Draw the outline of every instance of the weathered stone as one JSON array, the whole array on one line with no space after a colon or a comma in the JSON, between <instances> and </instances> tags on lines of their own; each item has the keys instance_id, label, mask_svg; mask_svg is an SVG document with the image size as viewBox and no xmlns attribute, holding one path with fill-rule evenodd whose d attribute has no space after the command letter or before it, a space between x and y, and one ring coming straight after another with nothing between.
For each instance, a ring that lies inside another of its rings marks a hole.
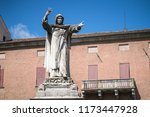
<instances>
[{"instance_id":1,"label":"weathered stone","mask_svg":"<svg viewBox=\"0 0 150 117\"><path fill-rule=\"evenodd\" d=\"M41 84L38 88L36 96L34 99L45 99L45 98L49 99L54 98L52 99L56 98L54 99L69 98L80 98L77 86L78 85L74 84L72 80L65 80L65 79L61 77L57 78L59 77L56 77L52 78L46 78L46 79L43 84Z\"/></svg>"}]
</instances>

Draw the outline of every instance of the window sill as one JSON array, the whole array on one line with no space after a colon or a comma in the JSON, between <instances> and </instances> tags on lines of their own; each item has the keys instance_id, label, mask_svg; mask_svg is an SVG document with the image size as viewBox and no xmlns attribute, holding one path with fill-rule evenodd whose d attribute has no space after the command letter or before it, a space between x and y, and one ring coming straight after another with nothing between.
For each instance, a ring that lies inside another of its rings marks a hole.
<instances>
[{"instance_id":1,"label":"window sill","mask_svg":"<svg viewBox=\"0 0 150 117\"><path fill-rule=\"evenodd\" d=\"M0 89L4 89L4 87L0 87Z\"/></svg>"}]
</instances>

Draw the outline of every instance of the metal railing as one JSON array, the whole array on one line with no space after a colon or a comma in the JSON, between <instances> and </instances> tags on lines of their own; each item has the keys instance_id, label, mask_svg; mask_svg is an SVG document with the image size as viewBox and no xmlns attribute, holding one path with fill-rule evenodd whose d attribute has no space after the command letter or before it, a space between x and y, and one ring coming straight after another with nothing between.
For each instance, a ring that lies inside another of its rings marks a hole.
<instances>
[{"instance_id":1,"label":"metal railing","mask_svg":"<svg viewBox=\"0 0 150 117\"><path fill-rule=\"evenodd\" d=\"M93 89L97 90L100 89L98 90L103 89L124 89L135 88L135 82L133 78L129 78L131 79L116 79L102 80L86 80L82 81L82 90L93 90Z\"/></svg>"}]
</instances>

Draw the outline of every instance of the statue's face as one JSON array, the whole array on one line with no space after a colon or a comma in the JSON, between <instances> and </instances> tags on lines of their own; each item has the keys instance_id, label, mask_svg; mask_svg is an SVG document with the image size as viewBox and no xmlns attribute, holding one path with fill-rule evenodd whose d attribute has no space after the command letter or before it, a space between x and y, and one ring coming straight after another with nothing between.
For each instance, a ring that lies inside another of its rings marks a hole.
<instances>
[{"instance_id":1,"label":"statue's face","mask_svg":"<svg viewBox=\"0 0 150 117\"><path fill-rule=\"evenodd\" d=\"M62 25L63 23L63 18L61 17L57 17L56 21L57 19L56 23L57 22L58 25Z\"/></svg>"}]
</instances>

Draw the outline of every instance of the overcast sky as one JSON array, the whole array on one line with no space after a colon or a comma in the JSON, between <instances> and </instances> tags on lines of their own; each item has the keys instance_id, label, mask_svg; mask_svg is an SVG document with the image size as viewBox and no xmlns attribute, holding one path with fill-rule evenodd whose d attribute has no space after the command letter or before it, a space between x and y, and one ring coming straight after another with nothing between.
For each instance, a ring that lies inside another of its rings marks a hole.
<instances>
[{"instance_id":1,"label":"overcast sky","mask_svg":"<svg viewBox=\"0 0 150 117\"><path fill-rule=\"evenodd\" d=\"M121 31L123 31L126 22L126 26L128 30L139 30L143 29L150 28L150 0L0 0L0 14L3 18L7 27L11 33L12 38L18 38L39 37L43 37L45 36L45 32L41 25L41 21L45 13L48 8L52 8L53 11L49 17L49 23L53 24L54 23L55 15L59 13L63 14L63 15L65 19L65 24L77 24L81 22L82 21L84 21L85 25L80 33L106 32Z\"/></svg>"}]
</instances>

